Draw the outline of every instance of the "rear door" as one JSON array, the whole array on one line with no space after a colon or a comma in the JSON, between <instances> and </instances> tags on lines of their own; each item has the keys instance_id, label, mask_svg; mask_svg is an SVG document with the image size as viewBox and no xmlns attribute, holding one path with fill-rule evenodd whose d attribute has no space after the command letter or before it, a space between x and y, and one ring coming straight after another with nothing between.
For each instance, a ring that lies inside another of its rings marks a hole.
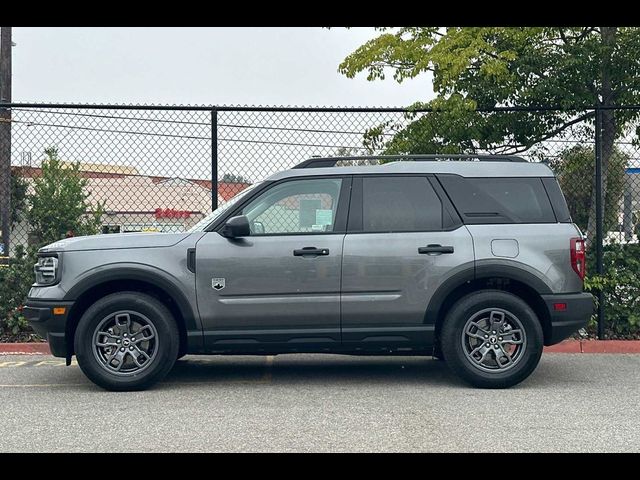
<instances>
[{"instance_id":1,"label":"rear door","mask_svg":"<svg viewBox=\"0 0 640 480\"><path fill-rule=\"evenodd\" d=\"M374 175L354 176L348 231L344 241L341 307L342 311L342 338L345 347L379 350L387 347L413 349L432 343L436 318L426 318L427 305L433 294L443 281L461 270L473 268L474 255L471 236L460 220L437 181L432 176Z\"/></svg>"}]
</instances>

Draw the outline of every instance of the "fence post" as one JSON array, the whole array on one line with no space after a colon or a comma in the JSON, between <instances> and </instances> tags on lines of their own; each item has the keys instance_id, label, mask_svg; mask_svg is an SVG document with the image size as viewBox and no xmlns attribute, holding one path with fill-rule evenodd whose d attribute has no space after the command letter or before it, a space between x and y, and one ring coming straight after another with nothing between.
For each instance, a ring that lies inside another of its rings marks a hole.
<instances>
[{"instance_id":1,"label":"fence post","mask_svg":"<svg viewBox=\"0 0 640 480\"><path fill-rule=\"evenodd\" d=\"M216 108L211 110L211 153L212 163L211 167L212 189L212 211L218 209L218 135L218 112Z\"/></svg>"},{"instance_id":2,"label":"fence post","mask_svg":"<svg viewBox=\"0 0 640 480\"><path fill-rule=\"evenodd\" d=\"M595 185L596 193L595 197L596 223L596 273L601 276L604 272L603 261L604 226L603 218L604 210L603 205L602 160L602 110L596 105L595 118ZM605 318L604 301L604 292L598 289L597 331L598 339L604 339Z\"/></svg>"},{"instance_id":3,"label":"fence post","mask_svg":"<svg viewBox=\"0 0 640 480\"><path fill-rule=\"evenodd\" d=\"M9 255L11 230L11 110L8 105L6 108L0 108L0 211L2 236L0 241L4 246L4 253L0 253L0 256ZM0 27L0 103L10 103L12 99L11 86L12 68L12 27Z\"/></svg>"}]
</instances>

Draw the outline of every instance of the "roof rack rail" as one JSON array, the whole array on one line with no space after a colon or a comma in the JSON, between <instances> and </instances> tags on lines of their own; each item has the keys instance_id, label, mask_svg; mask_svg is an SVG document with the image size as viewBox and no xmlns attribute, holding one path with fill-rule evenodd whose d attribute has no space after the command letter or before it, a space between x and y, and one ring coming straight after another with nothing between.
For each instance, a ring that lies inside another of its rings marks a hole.
<instances>
[{"instance_id":1,"label":"roof rack rail","mask_svg":"<svg viewBox=\"0 0 640 480\"><path fill-rule=\"evenodd\" d=\"M337 163L345 161L387 160L404 161L435 161L458 160L486 161L493 162L527 162L522 157L511 155L477 154L426 154L422 155L380 155L358 156L322 157L316 157L306 160L292 167L296 169L307 168L313 168L334 167Z\"/></svg>"}]
</instances>

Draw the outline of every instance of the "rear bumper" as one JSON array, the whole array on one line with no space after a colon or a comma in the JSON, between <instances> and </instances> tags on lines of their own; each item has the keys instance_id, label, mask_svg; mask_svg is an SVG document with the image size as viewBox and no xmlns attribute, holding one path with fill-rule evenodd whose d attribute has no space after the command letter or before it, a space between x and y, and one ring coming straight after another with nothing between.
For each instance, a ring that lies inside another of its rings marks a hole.
<instances>
[{"instance_id":1,"label":"rear bumper","mask_svg":"<svg viewBox=\"0 0 640 480\"><path fill-rule=\"evenodd\" d=\"M67 346L65 337L67 316L74 302L64 302L48 300L36 300L28 299L23 309L23 314L36 333L48 341L50 350L55 357L67 357ZM64 314L54 315L53 310L54 307L58 308L62 307L66 308Z\"/></svg>"},{"instance_id":2,"label":"rear bumper","mask_svg":"<svg viewBox=\"0 0 640 480\"><path fill-rule=\"evenodd\" d=\"M544 301L548 311L551 322L551 330L550 334L545 336L545 345L552 345L558 343L568 337L579 329L585 327L588 323L594 311L594 303L593 296L588 293L577 293L573 294L564 294L542 295Z\"/></svg>"}]
</instances>

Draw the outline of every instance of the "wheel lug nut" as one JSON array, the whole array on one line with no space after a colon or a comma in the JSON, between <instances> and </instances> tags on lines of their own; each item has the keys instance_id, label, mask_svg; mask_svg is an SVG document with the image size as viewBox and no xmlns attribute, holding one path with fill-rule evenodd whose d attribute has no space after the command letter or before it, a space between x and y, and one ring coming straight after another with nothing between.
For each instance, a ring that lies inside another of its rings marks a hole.
<instances>
[{"instance_id":1,"label":"wheel lug nut","mask_svg":"<svg viewBox=\"0 0 640 480\"><path fill-rule=\"evenodd\" d=\"M133 349L132 345L130 348L129 346L129 350L133 350Z\"/></svg>"},{"instance_id":2,"label":"wheel lug nut","mask_svg":"<svg viewBox=\"0 0 640 480\"><path fill-rule=\"evenodd\" d=\"M486 343L486 346L489 347L490 347L490 343Z\"/></svg>"},{"instance_id":3,"label":"wheel lug nut","mask_svg":"<svg viewBox=\"0 0 640 480\"><path fill-rule=\"evenodd\" d=\"M118 345L121 341L119 339L115 341L118 343Z\"/></svg>"},{"instance_id":4,"label":"wheel lug nut","mask_svg":"<svg viewBox=\"0 0 640 480\"><path fill-rule=\"evenodd\" d=\"M123 352L125 351L125 348L121 348L120 351Z\"/></svg>"},{"instance_id":5,"label":"wheel lug nut","mask_svg":"<svg viewBox=\"0 0 640 480\"><path fill-rule=\"evenodd\" d=\"M498 347L500 346L496 345L494 347L496 350L500 348Z\"/></svg>"},{"instance_id":6,"label":"wheel lug nut","mask_svg":"<svg viewBox=\"0 0 640 480\"><path fill-rule=\"evenodd\" d=\"M488 338L490 336L485 334L484 337L484 338Z\"/></svg>"},{"instance_id":7,"label":"wheel lug nut","mask_svg":"<svg viewBox=\"0 0 640 480\"><path fill-rule=\"evenodd\" d=\"M492 334L496 334L497 332L496 331L492 331ZM125 335L126 337L126 334Z\"/></svg>"},{"instance_id":8,"label":"wheel lug nut","mask_svg":"<svg viewBox=\"0 0 640 480\"><path fill-rule=\"evenodd\" d=\"M499 337L499 340L502 341L503 339L503 337Z\"/></svg>"},{"instance_id":9,"label":"wheel lug nut","mask_svg":"<svg viewBox=\"0 0 640 480\"><path fill-rule=\"evenodd\" d=\"M127 333L124 333L124 337L127 337ZM494 333L495 333L495 332L494 331Z\"/></svg>"}]
</instances>

